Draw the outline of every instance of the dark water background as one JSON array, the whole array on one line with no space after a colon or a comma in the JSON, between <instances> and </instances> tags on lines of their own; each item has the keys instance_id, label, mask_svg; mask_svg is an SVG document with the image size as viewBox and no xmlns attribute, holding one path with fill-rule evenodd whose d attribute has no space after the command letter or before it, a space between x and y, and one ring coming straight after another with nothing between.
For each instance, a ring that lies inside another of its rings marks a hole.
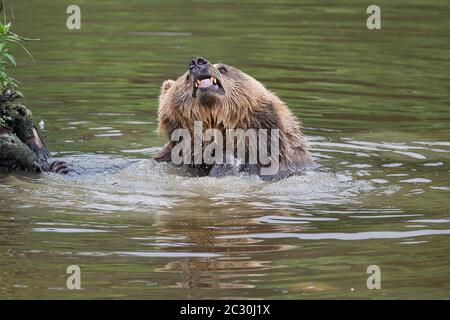
<instances>
[{"instance_id":1,"label":"dark water background","mask_svg":"<svg viewBox=\"0 0 450 320\"><path fill-rule=\"evenodd\" d=\"M23 52L18 53L19 67L14 70L37 122L45 121L43 135L54 156L68 161L86 175L69 178L46 174L39 176L22 174L0 175L0 298L361 298L450 298L450 204L449 200L450 122L450 3L446 1L377 1L382 11L382 30L369 32L365 24L368 1L240 1L82 1L77 1L82 11L82 29L75 32L65 27L67 1L16 0L7 2L14 11L14 31L42 41L27 44L38 62L34 65ZM149 160L166 141L155 133L157 98L162 81L183 74L189 59L198 55L239 67L278 94L302 121L316 160L322 164L324 170L270 184L250 177L188 178L167 166ZM81 266L82 291L66 290L66 267L75 264ZM378 265L382 273L382 290L367 290L367 266Z\"/></svg>"}]
</instances>

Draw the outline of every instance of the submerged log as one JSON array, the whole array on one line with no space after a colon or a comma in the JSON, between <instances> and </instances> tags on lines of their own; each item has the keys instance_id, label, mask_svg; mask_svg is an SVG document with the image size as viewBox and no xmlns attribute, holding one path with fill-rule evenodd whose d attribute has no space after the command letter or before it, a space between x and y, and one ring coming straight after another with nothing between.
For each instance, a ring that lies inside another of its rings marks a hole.
<instances>
[{"instance_id":1,"label":"submerged log","mask_svg":"<svg viewBox=\"0 0 450 320\"><path fill-rule=\"evenodd\" d=\"M17 169L36 172L41 172L45 171L45 162L41 161L35 152L34 152L26 145L13 133L4 133L0 135L0 167L3 169Z\"/></svg>"},{"instance_id":2,"label":"submerged log","mask_svg":"<svg viewBox=\"0 0 450 320\"><path fill-rule=\"evenodd\" d=\"M32 118L32 113L24 106L15 102L19 98L10 90L5 90L0 95L0 168L4 170L12 170L16 169L34 172L41 172L48 171L63 172L67 170L65 163L59 162L50 163L49 158L50 154L39 134L38 130L34 124Z\"/></svg>"}]
</instances>

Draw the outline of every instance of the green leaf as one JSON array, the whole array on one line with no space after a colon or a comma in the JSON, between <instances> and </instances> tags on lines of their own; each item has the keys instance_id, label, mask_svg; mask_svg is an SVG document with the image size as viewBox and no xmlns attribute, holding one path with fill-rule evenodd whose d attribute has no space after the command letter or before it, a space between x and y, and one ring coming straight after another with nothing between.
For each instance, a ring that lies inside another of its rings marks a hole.
<instances>
[{"instance_id":1,"label":"green leaf","mask_svg":"<svg viewBox=\"0 0 450 320\"><path fill-rule=\"evenodd\" d=\"M8 67L11 65L15 67L18 65L14 56L14 50L11 51L11 47L16 44L18 45L29 55L33 62L35 62L35 60L31 53L24 44L24 41L31 40L36 40L34 39L27 39L20 36L11 31L12 27L12 23L7 21L6 14L6 10L3 10L4 17L4 21L0 21L0 90L9 89L16 91L20 96L24 96L19 90L19 86L20 82L13 78L8 76ZM0 0L0 4L3 4L3 0Z\"/></svg>"},{"instance_id":2,"label":"green leaf","mask_svg":"<svg viewBox=\"0 0 450 320\"><path fill-rule=\"evenodd\" d=\"M20 38L19 40L13 39L11 39L7 41L15 43L21 46L30 57L34 63L36 62L34 58L27 48L21 43Z\"/></svg>"},{"instance_id":3,"label":"green leaf","mask_svg":"<svg viewBox=\"0 0 450 320\"><path fill-rule=\"evenodd\" d=\"M18 36L14 35L8 35L7 37L6 35L6 40L10 41L14 40L17 41L21 41L21 40Z\"/></svg>"},{"instance_id":4,"label":"green leaf","mask_svg":"<svg viewBox=\"0 0 450 320\"><path fill-rule=\"evenodd\" d=\"M14 67L18 66L17 65L15 58L11 55L11 54L7 53L2 54L9 60Z\"/></svg>"}]
</instances>

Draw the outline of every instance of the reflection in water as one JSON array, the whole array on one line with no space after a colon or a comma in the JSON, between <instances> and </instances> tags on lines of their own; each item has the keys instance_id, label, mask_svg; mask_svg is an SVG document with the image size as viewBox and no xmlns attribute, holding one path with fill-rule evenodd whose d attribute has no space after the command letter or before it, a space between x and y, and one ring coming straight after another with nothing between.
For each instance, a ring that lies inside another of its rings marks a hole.
<instances>
[{"instance_id":1,"label":"reflection in water","mask_svg":"<svg viewBox=\"0 0 450 320\"><path fill-rule=\"evenodd\" d=\"M449 79L450 60L445 58L450 48L448 22L449 3L444 1L417 5L405 0L382 4L390 16L379 33L365 29L365 9L358 0L338 4L291 1L233 5L219 1L186 15L182 1L128 1L108 0L83 2L84 30L69 37L66 29L48 16L59 16L66 9L54 1L41 0L47 5L31 8L26 0L14 0L13 8L18 33L46 40L29 44L38 63L26 65L27 57L18 55L19 67L14 70L37 122L45 121L44 137L54 156L68 161L75 171L69 176L0 173L0 298L72 298L75 294L65 288L67 265L78 264L82 269L82 289L75 297L90 298L399 298L446 298L450 295L449 212ZM189 177L179 169L149 160L167 140L155 134L157 98L162 81L180 75L190 57L198 55L237 66L277 93L303 122L315 158L322 166L319 170L277 182L266 182L244 175L218 179ZM366 290L367 266L376 264L382 269L382 290ZM215 21L205 29L204 21Z\"/></svg>"},{"instance_id":2,"label":"reflection in water","mask_svg":"<svg viewBox=\"0 0 450 320\"><path fill-rule=\"evenodd\" d=\"M295 238L307 240L336 239L334 240L356 240L379 239L389 239L393 238L397 239L415 237L430 235L443 235L450 234L450 228L445 230L423 230L415 231L393 232L384 231L376 232L342 233L315 233L311 234L305 233L301 233L297 234L293 233L273 234L269 233L255 234L251 234L227 236L226 238L237 238L241 237L262 238Z\"/></svg>"},{"instance_id":3,"label":"reflection in water","mask_svg":"<svg viewBox=\"0 0 450 320\"><path fill-rule=\"evenodd\" d=\"M205 252L214 253L219 257L213 257L202 259L187 259L169 262L165 267L155 270L161 272L181 272L184 278L182 282L178 282L177 286L184 288L208 288L229 289L252 288L253 285L243 283L235 278L251 279L255 277L265 277L265 270L275 268L270 265L270 261L258 261L252 259L252 255L288 250L290 246L282 245L265 245L257 241L244 238L235 240L231 239L220 239L222 234L231 234L254 227L256 223L251 217L237 220L219 208L203 214L187 209L192 203L184 205L178 204L183 208L182 212L175 210L158 214L155 225L162 234L182 236L184 245L189 249ZM238 206L235 211L239 212Z\"/></svg>"}]
</instances>

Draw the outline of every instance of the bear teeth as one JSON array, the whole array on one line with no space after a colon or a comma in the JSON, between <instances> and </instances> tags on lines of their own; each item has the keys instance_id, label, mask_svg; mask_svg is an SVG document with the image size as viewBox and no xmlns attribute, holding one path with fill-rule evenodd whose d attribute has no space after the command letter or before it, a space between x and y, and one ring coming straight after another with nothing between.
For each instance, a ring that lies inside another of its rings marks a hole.
<instances>
[{"instance_id":1,"label":"bear teeth","mask_svg":"<svg viewBox=\"0 0 450 320\"><path fill-rule=\"evenodd\" d=\"M195 88L199 88L202 87L202 88L213 85L218 85L218 81L215 77L211 76L210 78L203 79L201 80L197 79L194 84Z\"/></svg>"}]
</instances>

